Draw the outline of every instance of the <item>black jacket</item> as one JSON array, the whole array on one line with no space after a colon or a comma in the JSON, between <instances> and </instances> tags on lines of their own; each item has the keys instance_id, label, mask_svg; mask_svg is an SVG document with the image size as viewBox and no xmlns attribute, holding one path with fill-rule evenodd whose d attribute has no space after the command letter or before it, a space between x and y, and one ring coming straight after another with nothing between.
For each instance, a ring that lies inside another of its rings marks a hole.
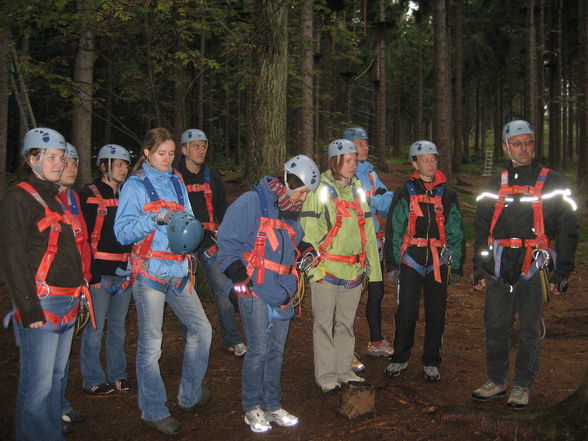
<instances>
[{"instance_id":1,"label":"black jacket","mask_svg":"<svg viewBox=\"0 0 588 441\"><path fill-rule=\"evenodd\" d=\"M45 217L44 208L22 188L15 186L8 191L0 203L0 268L13 302L19 310L25 327L37 321L45 321L42 306L37 296L35 276L48 244L50 229L39 232L37 223ZM79 287L83 282L82 261L74 239L74 234L70 226L64 222L60 222L61 230L58 241L58 250L46 278L46 284L63 287ZM57 187L54 183L31 176L23 180L33 186L52 211L63 214L63 210L55 198L57 194Z\"/></svg>"},{"instance_id":2,"label":"black jacket","mask_svg":"<svg viewBox=\"0 0 588 441\"><path fill-rule=\"evenodd\" d=\"M210 183L213 200L214 219L209 219L204 193L202 192L189 192L190 203L195 217L201 222L215 221L219 226L223 219L228 206L224 184L219 173L210 169ZM195 174L189 171L185 164L185 158L182 158L178 164L177 169L181 174L186 185L204 184L204 170L206 165L201 166L199 173ZM205 250L214 244L212 233L205 229L205 234L199 250Z\"/></svg>"},{"instance_id":3,"label":"black jacket","mask_svg":"<svg viewBox=\"0 0 588 441\"><path fill-rule=\"evenodd\" d=\"M107 213L105 217L99 241L97 245L97 250L102 252L115 253L129 253L133 245L121 245L117 240L113 231L117 207L107 207ZM94 197L94 194L88 186L85 186L79 193L82 212L88 229L89 241L91 241L91 236L96 222L98 206L97 204L87 204L88 197ZM114 276L118 267L125 271L127 268L127 262L108 261L100 259L93 259L91 267L92 277L91 283L99 283L102 275ZM93 182L104 199L118 199L119 194L114 195L114 190L107 184L98 179Z\"/></svg>"},{"instance_id":4,"label":"black jacket","mask_svg":"<svg viewBox=\"0 0 588 441\"><path fill-rule=\"evenodd\" d=\"M552 243L557 254L557 260L555 270L558 275L565 278L574 269L574 257L578 239L575 214L571 204L560 195L543 200L543 212L545 233ZM531 239L535 237L533 230L533 212L531 203L519 201L522 195L511 195L513 201L506 204L494 228L493 237L497 239L512 238ZM496 200L490 196L478 200L475 220L476 236L474 246L474 268L494 275L494 260L491 252L488 248L488 238ZM512 285L520 278L525 251L524 248L505 248L503 248L501 277ZM527 166L513 167L510 161L507 169L509 173L509 185L534 186L542 166L534 159L532 164ZM546 177L543 189L543 196L556 190L563 190L567 187L561 176L552 169ZM497 196L500 186L500 174L492 177L483 191ZM488 252L488 256L482 256L483 251Z\"/></svg>"}]
</instances>

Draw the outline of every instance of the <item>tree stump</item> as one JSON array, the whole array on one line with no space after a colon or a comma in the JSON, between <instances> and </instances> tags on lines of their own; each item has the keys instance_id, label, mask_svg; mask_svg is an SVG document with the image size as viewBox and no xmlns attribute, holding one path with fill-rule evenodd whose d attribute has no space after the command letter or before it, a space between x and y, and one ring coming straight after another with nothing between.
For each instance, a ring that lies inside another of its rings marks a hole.
<instances>
[{"instance_id":1,"label":"tree stump","mask_svg":"<svg viewBox=\"0 0 588 441\"><path fill-rule=\"evenodd\" d=\"M339 412L344 416L350 420L352 420L363 417L369 417L373 416L375 405L375 387L369 384L358 382L351 382L344 386L344 391L339 408Z\"/></svg>"}]
</instances>

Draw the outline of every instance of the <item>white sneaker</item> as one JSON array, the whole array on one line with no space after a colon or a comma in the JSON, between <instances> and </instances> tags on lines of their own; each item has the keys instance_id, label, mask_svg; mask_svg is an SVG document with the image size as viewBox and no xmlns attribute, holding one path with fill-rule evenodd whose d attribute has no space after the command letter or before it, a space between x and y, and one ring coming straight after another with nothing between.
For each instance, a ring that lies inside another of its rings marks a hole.
<instances>
[{"instance_id":1,"label":"white sneaker","mask_svg":"<svg viewBox=\"0 0 588 441\"><path fill-rule=\"evenodd\" d=\"M266 419L270 422L275 422L281 426L293 426L297 424L299 420L296 416L292 415L284 409L281 408L277 410L272 412L265 412Z\"/></svg>"},{"instance_id":2,"label":"white sneaker","mask_svg":"<svg viewBox=\"0 0 588 441\"><path fill-rule=\"evenodd\" d=\"M365 379L357 375L352 371L346 374L345 374L338 377L338 383L341 384L346 384L351 381L360 382L365 382Z\"/></svg>"},{"instance_id":3,"label":"white sneaker","mask_svg":"<svg viewBox=\"0 0 588 441\"><path fill-rule=\"evenodd\" d=\"M334 381L330 381L319 385L320 386L323 393L327 393L340 389L340 384Z\"/></svg>"},{"instance_id":4,"label":"white sneaker","mask_svg":"<svg viewBox=\"0 0 588 441\"><path fill-rule=\"evenodd\" d=\"M244 420L250 427L253 432L260 433L266 432L272 429L270 422L267 420L265 412L262 411L259 406L258 406L245 413Z\"/></svg>"},{"instance_id":5,"label":"white sneaker","mask_svg":"<svg viewBox=\"0 0 588 441\"><path fill-rule=\"evenodd\" d=\"M247 352L247 348L245 344L243 343L239 343L236 345L228 348L229 351L234 353L236 357L240 357L242 356Z\"/></svg>"}]
</instances>

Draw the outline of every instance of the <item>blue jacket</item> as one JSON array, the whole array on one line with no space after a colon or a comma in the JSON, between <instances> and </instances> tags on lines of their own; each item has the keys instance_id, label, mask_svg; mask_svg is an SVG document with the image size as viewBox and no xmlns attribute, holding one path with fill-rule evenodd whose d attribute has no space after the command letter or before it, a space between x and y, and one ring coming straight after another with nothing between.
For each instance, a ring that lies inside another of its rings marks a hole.
<instances>
[{"instance_id":1,"label":"blue jacket","mask_svg":"<svg viewBox=\"0 0 588 441\"><path fill-rule=\"evenodd\" d=\"M394 194L394 192L388 190L385 184L380 179L372 164L368 160L364 161L360 161L357 166L356 175L360 181L363 189L367 195L371 197L370 207L376 232L380 231L380 226L377 218L375 214L382 216L387 216ZM382 188L387 191L385 194L373 195L373 192Z\"/></svg>"},{"instance_id":2,"label":"blue jacket","mask_svg":"<svg viewBox=\"0 0 588 441\"><path fill-rule=\"evenodd\" d=\"M156 213L150 212L143 212L144 206L151 201L140 176L141 172L150 180L161 199L170 202L179 202L176 192L172 183L172 179L179 179L172 170L162 172L149 165L144 163L140 172L131 176L123 186L120 195L118 208L115 219L114 230L116 238L122 245L126 245L138 242L148 236L152 231L156 231L152 245L153 250L170 252L166 225L159 225L152 219ZM171 277L185 277L188 272L188 263L187 258L182 262L150 258L148 264L148 273L156 278ZM185 211L189 214L193 214L190 204L187 191L184 184L180 182L180 187L183 195Z\"/></svg>"},{"instance_id":3,"label":"blue jacket","mask_svg":"<svg viewBox=\"0 0 588 441\"><path fill-rule=\"evenodd\" d=\"M224 272L230 264L240 259L246 267L247 263L243 258L243 254L252 251L258 231L261 215L260 199L256 190L252 190L243 194L229 207L219 228L217 238L219 246L218 258L221 270ZM277 306L287 303L296 290L297 286L296 276L292 274L281 275L266 269L264 283L256 285L257 271L253 276L252 281L254 285L252 289L256 295L272 306ZM268 240L265 247L265 258L280 264L289 266L295 264L296 251L286 231L280 229L275 232L280 245L273 251ZM274 178L266 177L259 182L262 194L265 198L268 212L268 217L282 220L291 226L296 234L295 243L300 243L303 233L300 223L296 220L279 219L279 211L275 204L276 196L266 183ZM228 294L233 284L229 280L224 290Z\"/></svg>"}]
</instances>

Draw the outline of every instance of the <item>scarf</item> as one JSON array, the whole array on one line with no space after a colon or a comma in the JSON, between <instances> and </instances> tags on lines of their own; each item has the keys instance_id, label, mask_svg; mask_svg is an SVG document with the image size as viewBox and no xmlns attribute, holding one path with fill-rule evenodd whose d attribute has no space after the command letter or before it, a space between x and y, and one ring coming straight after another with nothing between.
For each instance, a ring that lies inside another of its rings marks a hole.
<instances>
[{"instance_id":1,"label":"scarf","mask_svg":"<svg viewBox=\"0 0 588 441\"><path fill-rule=\"evenodd\" d=\"M268 182L268 185L275 195L276 195L277 201L276 203L279 210L283 212L291 211L298 212L302 209L302 201L295 204L291 202L286 190L285 186L281 183L277 177Z\"/></svg>"}]
</instances>

